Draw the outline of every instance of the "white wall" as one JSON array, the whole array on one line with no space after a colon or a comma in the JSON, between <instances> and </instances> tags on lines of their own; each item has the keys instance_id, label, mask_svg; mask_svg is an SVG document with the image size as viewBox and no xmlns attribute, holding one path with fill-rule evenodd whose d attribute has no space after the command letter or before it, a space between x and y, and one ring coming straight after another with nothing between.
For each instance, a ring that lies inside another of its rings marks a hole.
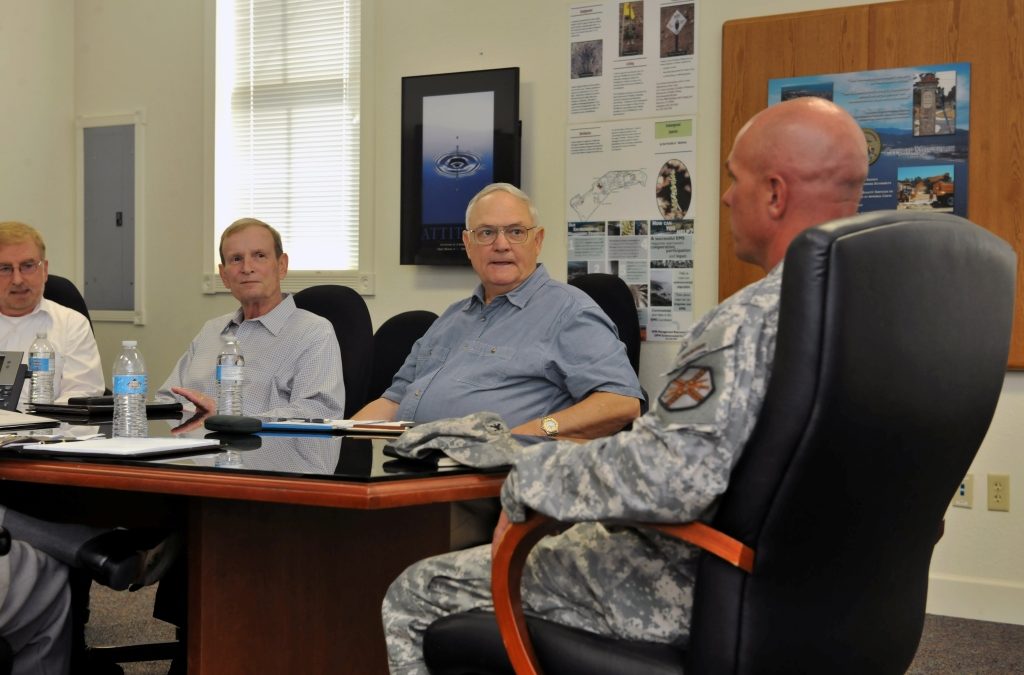
<instances>
[{"instance_id":1,"label":"white wall","mask_svg":"<svg viewBox=\"0 0 1024 675\"><path fill-rule=\"evenodd\" d=\"M34 224L48 241L70 241L73 230L73 211L74 149L72 127L74 111L73 69L74 17L73 5L65 0L39 0L32 2L17 0L0 0L0 91L3 97L3 111L0 126L0 221L17 220ZM74 260L73 249L56 244L47 253L54 271L69 269Z\"/></svg>"},{"instance_id":2,"label":"white wall","mask_svg":"<svg viewBox=\"0 0 1024 675\"><path fill-rule=\"evenodd\" d=\"M204 14L208 0L75 0L73 16L61 0L28 3L17 0L0 0L0 91L17 93L22 109L9 106L0 136L4 150L0 155L0 219L17 217L39 224L50 241L53 270L70 269L77 258L69 225L73 212L71 102L69 91L74 83L73 114L88 116L122 114L144 109L146 116L145 260L147 325L103 324L96 326L104 362L110 364L122 337L138 338L156 381L161 380L204 320L233 306L229 297L201 295L206 158L204 142ZM471 270L398 266L400 119L400 82L402 76L510 66L520 66L524 188L534 197L548 231L542 258L554 275L565 278L566 236L560 224L564 206L567 16L570 0L369 0L364 11L364 140L363 221L371 228L376 295L367 299L376 326L397 311L414 308L439 310L466 294L475 281ZM993 427L974 464L976 503L974 510L951 509L932 566L931 612L1024 623L1024 505L1018 497L1010 514L983 511L985 472L1009 473L1017 486L1024 477L1024 462L1017 450L1024 427L1019 411L1024 403L1024 374L1009 373ZM760 1L698 2L699 94L696 237L696 299L698 311L711 307L717 299L717 255L721 28L728 19L848 5L849 0L775 0L768 11ZM642 355L642 381L650 392L658 391L658 375L675 351L673 344L646 344ZM32 63L30 83L12 65ZM63 71L73 44L74 77Z\"/></svg>"}]
</instances>

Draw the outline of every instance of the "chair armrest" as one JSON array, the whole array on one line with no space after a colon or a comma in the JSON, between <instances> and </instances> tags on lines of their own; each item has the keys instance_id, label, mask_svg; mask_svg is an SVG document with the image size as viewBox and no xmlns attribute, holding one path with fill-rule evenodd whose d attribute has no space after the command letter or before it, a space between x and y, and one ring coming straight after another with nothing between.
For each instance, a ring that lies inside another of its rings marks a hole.
<instances>
[{"instance_id":1,"label":"chair armrest","mask_svg":"<svg viewBox=\"0 0 1024 675\"><path fill-rule=\"evenodd\" d=\"M517 675L540 675L540 670L529 634L522 608L521 581L524 565L530 551L544 537L571 527L574 523L560 522L538 513L530 513L526 521L512 524L503 534L499 541L492 560L492 594L497 622L508 657ZM697 546L747 572L752 573L755 554L753 549L703 523L697 521L680 524L670 524L615 521L617 525L654 529Z\"/></svg>"}]
</instances>

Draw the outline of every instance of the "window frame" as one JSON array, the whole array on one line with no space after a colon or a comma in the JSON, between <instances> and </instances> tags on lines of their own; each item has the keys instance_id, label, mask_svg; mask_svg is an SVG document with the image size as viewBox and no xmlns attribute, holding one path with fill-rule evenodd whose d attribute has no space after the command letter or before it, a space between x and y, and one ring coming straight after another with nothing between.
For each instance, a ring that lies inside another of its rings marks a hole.
<instances>
[{"instance_id":1,"label":"window frame","mask_svg":"<svg viewBox=\"0 0 1024 675\"><path fill-rule=\"evenodd\" d=\"M373 97L371 50L366 48L368 36L372 35L373 3L353 0L360 3L360 135L358 229L359 254L357 270L290 270L281 284L282 291L293 293L308 287L321 284L336 284L352 288L362 295L372 296L375 292L375 276L373 268L375 241L373 224L372 190L363 176L374 176L372 155L364 150L371 147L374 130L372 116L368 113ZM217 272L219 261L214 209L216 191L215 172L216 122L217 0L206 0L204 22L204 141L203 270L201 289L203 294L223 294L230 293Z\"/></svg>"}]
</instances>

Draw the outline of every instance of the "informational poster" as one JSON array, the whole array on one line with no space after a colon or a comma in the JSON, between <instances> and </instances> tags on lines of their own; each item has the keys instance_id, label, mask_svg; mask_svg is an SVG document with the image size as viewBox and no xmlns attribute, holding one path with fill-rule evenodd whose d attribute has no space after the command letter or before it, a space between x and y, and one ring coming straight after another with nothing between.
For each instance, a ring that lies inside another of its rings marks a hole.
<instances>
[{"instance_id":1,"label":"informational poster","mask_svg":"<svg viewBox=\"0 0 1024 675\"><path fill-rule=\"evenodd\" d=\"M692 321L693 287L693 214L695 203L691 169L696 163L696 129L692 116L576 125L568 129L567 168L568 278L596 271L614 274L626 281L636 301L644 340L679 340Z\"/></svg>"},{"instance_id":2,"label":"informational poster","mask_svg":"<svg viewBox=\"0 0 1024 675\"><path fill-rule=\"evenodd\" d=\"M903 209L951 212L964 217L967 212L970 68L969 63L948 63L913 67L770 80L768 103L772 104L799 96L819 96L833 101L852 114L864 130L869 152L869 171L860 208L862 212L890 209Z\"/></svg>"},{"instance_id":3,"label":"informational poster","mask_svg":"<svg viewBox=\"0 0 1024 675\"><path fill-rule=\"evenodd\" d=\"M647 0L630 2L606 2L572 5L570 9L569 92L569 123L605 120L646 118L695 113L697 109L697 89L696 0Z\"/></svg>"}]
</instances>

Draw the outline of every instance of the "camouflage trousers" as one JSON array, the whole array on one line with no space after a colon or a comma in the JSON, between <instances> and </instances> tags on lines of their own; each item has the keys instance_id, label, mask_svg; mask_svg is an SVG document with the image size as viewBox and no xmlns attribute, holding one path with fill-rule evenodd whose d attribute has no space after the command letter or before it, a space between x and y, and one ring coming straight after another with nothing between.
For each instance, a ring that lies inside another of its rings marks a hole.
<instances>
[{"instance_id":1,"label":"camouflage trousers","mask_svg":"<svg viewBox=\"0 0 1024 675\"><path fill-rule=\"evenodd\" d=\"M529 614L603 635L663 642L685 643L689 636L695 552L687 546L674 546L667 551L664 544L631 529L608 530L596 523L578 524L560 535L542 540L532 551L523 574L522 593L524 608ZM423 633L432 622L444 616L472 609L491 609L490 572L490 544L426 559L409 567L391 584L383 604L383 620L391 674L404 675L427 673L422 654Z\"/></svg>"}]
</instances>

